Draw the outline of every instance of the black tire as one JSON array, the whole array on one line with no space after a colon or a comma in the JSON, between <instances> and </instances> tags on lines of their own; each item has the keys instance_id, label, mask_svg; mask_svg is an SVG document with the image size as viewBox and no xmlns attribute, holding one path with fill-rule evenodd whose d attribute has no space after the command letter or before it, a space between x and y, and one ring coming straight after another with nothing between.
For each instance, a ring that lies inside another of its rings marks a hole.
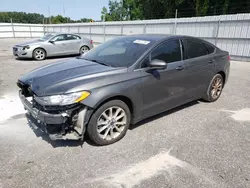
<instances>
[{"instance_id":1,"label":"black tire","mask_svg":"<svg viewBox=\"0 0 250 188\"><path fill-rule=\"evenodd\" d=\"M221 74L216 74L212 79L210 83L206 93L204 97L203 98L205 101L210 102L214 102L219 99L220 95L221 95L224 84L224 80ZM213 83L218 79L222 80L221 81L221 89L219 94L217 95L219 96L213 97L212 93L213 87Z\"/></svg>"},{"instance_id":2,"label":"black tire","mask_svg":"<svg viewBox=\"0 0 250 188\"><path fill-rule=\"evenodd\" d=\"M33 58L38 61L41 61L46 59L46 55L47 55L45 50L41 48L36 48L33 52ZM40 52L41 54L41 56L40 57L36 55L38 54L35 53Z\"/></svg>"},{"instance_id":3,"label":"black tire","mask_svg":"<svg viewBox=\"0 0 250 188\"><path fill-rule=\"evenodd\" d=\"M117 100L113 100L106 103L101 106L95 111L90 119L89 123L87 127L87 133L92 142L96 144L101 146L106 145L112 144L118 141L124 137L130 124L131 119L131 115L130 111L128 107L123 101ZM99 134L97 130L97 123L99 118L103 112L110 108L111 107L118 107L124 110L126 117L127 120L123 130L121 131L119 136L110 140L106 140L102 138Z\"/></svg>"},{"instance_id":4,"label":"black tire","mask_svg":"<svg viewBox=\"0 0 250 188\"><path fill-rule=\"evenodd\" d=\"M83 52L82 48L83 50L84 48L88 51L91 49L87 46L85 45L83 46L79 49L79 53L80 55L85 53L87 52Z\"/></svg>"}]
</instances>

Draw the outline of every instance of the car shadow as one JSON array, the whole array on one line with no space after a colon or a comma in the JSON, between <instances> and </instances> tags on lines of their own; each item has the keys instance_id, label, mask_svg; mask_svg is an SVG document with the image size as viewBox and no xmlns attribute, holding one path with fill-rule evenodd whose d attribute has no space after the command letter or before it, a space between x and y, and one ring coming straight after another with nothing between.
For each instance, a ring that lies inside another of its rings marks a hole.
<instances>
[{"instance_id":1,"label":"car shadow","mask_svg":"<svg viewBox=\"0 0 250 188\"><path fill-rule=\"evenodd\" d=\"M137 124L130 125L129 130L132 130L140 126L150 122L161 118L167 115L169 115L176 112L190 107L195 105L199 104L199 101L197 100L190 102L183 105L177 107L170 110L165 111L161 113L150 117L140 121L141 122L135 123Z\"/></svg>"},{"instance_id":2,"label":"car shadow","mask_svg":"<svg viewBox=\"0 0 250 188\"><path fill-rule=\"evenodd\" d=\"M57 56L47 57L45 60L53 60L56 59L54 60L59 59L64 59L68 58L79 57L79 55L77 54L73 55L71 55ZM37 61L35 59L29 58L22 58L16 57L14 58L18 61ZM41 61L41 62L45 61L43 59L43 61Z\"/></svg>"},{"instance_id":3,"label":"car shadow","mask_svg":"<svg viewBox=\"0 0 250 188\"><path fill-rule=\"evenodd\" d=\"M82 147L85 142L90 145L98 147L98 145L94 144L89 138L87 134L85 134L84 139L83 141L77 140L51 140L47 134L41 129L41 124L37 123L37 121L31 116L27 113L26 112L26 116L28 123L29 127L31 128L37 137L41 138L45 141L52 145L52 147L56 148L57 147ZM199 101L196 100L191 102L175 108L156 115L143 120L133 125L130 125L129 130L132 130L140 126L145 125L145 124L171 114L180 110L182 110L188 108L197 104L199 104Z\"/></svg>"}]
</instances>

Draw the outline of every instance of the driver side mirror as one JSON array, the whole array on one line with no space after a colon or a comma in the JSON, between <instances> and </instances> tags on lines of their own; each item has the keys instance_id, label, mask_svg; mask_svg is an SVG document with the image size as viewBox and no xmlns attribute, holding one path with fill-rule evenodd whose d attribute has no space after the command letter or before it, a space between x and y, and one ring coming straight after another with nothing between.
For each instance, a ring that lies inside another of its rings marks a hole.
<instances>
[{"instance_id":1,"label":"driver side mirror","mask_svg":"<svg viewBox=\"0 0 250 188\"><path fill-rule=\"evenodd\" d=\"M157 59L155 59L151 61L148 65L149 65L149 69L163 70L167 68L167 63L165 61Z\"/></svg>"},{"instance_id":2,"label":"driver side mirror","mask_svg":"<svg viewBox=\"0 0 250 188\"><path fill-rule=\"evenodd\" d=\"M50 40L47 42L54 44L55 41L51 40Z\"/></svg>"}]
</instances>

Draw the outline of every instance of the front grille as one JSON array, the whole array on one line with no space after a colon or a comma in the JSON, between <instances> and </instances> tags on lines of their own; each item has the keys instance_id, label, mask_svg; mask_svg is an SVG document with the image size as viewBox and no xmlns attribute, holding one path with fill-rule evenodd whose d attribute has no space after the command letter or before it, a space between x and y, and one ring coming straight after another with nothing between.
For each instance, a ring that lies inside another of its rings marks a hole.
<instances>
[{"instance_id":1,"label":"front grille","mask_svg":"<svg viewBox=\"0 0 250 188\"><path fill-rule=\"evenodd\" d=\"M13 46L13 51L18 51L18 48L14 47Z\"/></svg>"}]
</instances>

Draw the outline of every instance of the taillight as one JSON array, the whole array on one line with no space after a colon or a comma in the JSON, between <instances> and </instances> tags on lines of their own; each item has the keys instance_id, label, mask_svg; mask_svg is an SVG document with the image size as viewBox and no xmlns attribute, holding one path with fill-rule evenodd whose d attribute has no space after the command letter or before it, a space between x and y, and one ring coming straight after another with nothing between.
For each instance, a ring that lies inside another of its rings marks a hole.
<instances>
[{"instance_id":1,"label":"taillight","mask_svg":"<svg viewBox=\"0 0 250 188\"><path fill-rule=\"evenodd\" d=\"M230 55L228 55L228 59L230 62L231 57L230 59Z\"/></svg>"},{"instance_id":2,"label":"taillight","mask_svg":"<svg viewBox=\"0 0 250 188\"><path fill-rule=\"evenodd\" d=\"M93 40L90 40L90 44L93 44Z\"/></svg>"}]
</instances>

